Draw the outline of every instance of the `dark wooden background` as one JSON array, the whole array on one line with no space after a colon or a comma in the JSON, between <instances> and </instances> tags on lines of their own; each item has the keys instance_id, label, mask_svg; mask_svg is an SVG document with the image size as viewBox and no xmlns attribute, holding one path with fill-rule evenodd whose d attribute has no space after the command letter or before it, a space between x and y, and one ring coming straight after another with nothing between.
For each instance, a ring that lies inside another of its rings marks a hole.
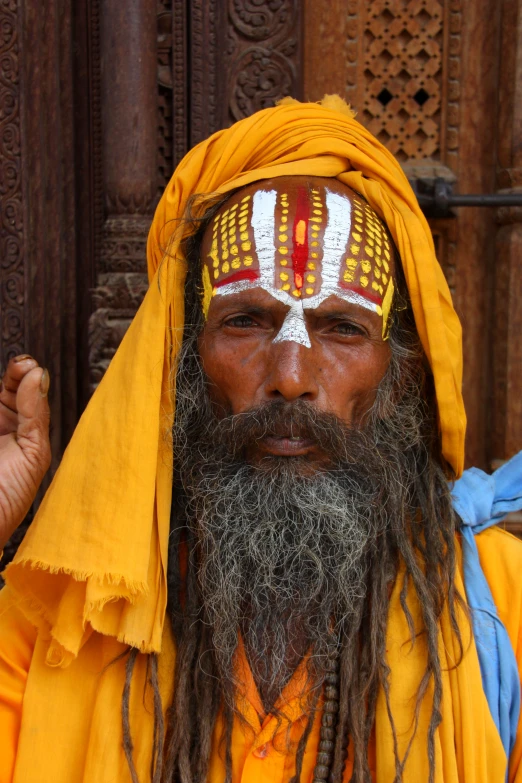
<instances>
[{"instance_id":1,"label":"dark wooden background","mask_svg":"<svg viewBox=\"0 0 522 783\"><path fill-rule=\"evenodd\" d=\"M0 365L20 352L29 352L50 369L54 471L85 404L114 353L146 289L145 242L154 207L177 162L190 147L214 131L287 95L316 101L326 92L338 92L353 104L360 119L398 156L411 178L426 173L452 180L458 192L490 193L522 189L522 0L179 0L27 0L0 0ZM460 208L455 217L431 222L439 254L464 325L465 372L464 385L469 422L467 462L490 470L522 448L522 268L519 260L522 241L522 208L484 209Z\"/></svg>"}]
</instances>

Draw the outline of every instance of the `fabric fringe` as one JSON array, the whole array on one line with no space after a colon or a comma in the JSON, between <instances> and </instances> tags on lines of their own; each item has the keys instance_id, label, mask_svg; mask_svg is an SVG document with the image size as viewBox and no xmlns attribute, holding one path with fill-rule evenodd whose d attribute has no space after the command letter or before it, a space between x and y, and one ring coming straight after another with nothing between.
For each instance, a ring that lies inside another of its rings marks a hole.
<instances>
[{"instance_id":1,"label":"fabric fringe","mask_svg":"<svg viewBox=\"0 0 522 783\"><path fill-rule=\"evenodd\" d=\"M60 574L71 576L78 582L87 582L91 581L100 586L107 585L118 586L122 584L124 585L129 594L129 599L132 603L130 596L148 595L150 591L147 582L139 581L129 581L123 574L109 573L111 572L98 573L94 571L80 571L74 568L65 566L58 566L31 558L25 558L23 557L7 565L1 575L8 584L12 568L27 567L32 570L41 570L53 575ZM114 598L103 599L103 604L110 600L116 600L126 595L115 595Z\"/></svg>"},{"instance_id":2,"label":"fabric fringe","mask_svg":"<svg viewBox=\"0 0 522 783\"><path fill-rule=\"evenodd\" d=\"M6 566L2 575L6 582L6 588L11 594L12 603L22 612L27 619L50 644L46 656L46 664L52 667L66 668L74 661L83 646L95 629L92 624L93 616L102 612L106 604L122 600L132 605L150 593L150 587L144 582L131 582L122 575L113 573L84 572L64 566L58 566L39 560L23 558ZM82 606L82 632L70 639L68 644L62 639L57 638L54 631L56 620L51 614L48 606L34 595L28 595L24 590L24 584L19 575L20 569L28 569L32 571L39 570L50 575L66 575L72 577L77 583L90 583L100 586L120 588L120 592L112 592L96 600L85 600ZM133 638L129 633L122 632L115 635L116 640L123 644L137 649L142 653L160 652L149 640Z\"/></svg>"}]
</instances>

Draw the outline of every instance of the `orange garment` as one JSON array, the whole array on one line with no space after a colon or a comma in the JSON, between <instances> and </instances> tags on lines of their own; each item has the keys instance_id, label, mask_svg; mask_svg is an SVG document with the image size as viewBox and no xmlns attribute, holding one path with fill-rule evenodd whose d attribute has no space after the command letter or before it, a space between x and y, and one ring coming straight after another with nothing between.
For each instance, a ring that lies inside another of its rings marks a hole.
<instances>
[{"instance_id":1,"label":"orange garment","mask_svg":"<svg viewBox=\"0 0 522 783\"><path fill-rule=\"evenodd\" d=\"M45 659L49 641L39 634L16 605L9 587L0 592L0 783L129 783L130 777L121 746L121 699L125 661L119 661L103 671L126 647L113 639L94 633L71 665L65 668L46 666ZM246 731L237 721L233 733L234 783L288 783L293 773L294 755L280 751L287 741L286 726L282 726L274 738L275 718L264 718L261 703L247 661L243 658L245 698L239 702L244 717L258 731ZM501 618L507 629L522 673L522 543L497 528L492 528L476 537L482 566L487 577ZM148 690L143 710L143 699L146 655L139 655L131 695L131 722L135 746L135 757L141 780L146 781L150 762L152 727L152 706ZM300 682L298 672L283 694L286 708L293 721L290 731L290 747L295 748L303 729L303 698L299 698ZM487 746L481 750L493 756L487 778L477 778L469 767L466 774L454 767L447 768L436 779L445 783L460 783L483 779L491 783L504 783L504 769L494 767L494 733L493 747ZM174 653L168 627L159 661L159 679L164 705L170 702ZM392 779L382 767L380 749L387 727L377 725L375 743L370 752L370 761L375 780L387 783ZM307 745L303 768L303 783L311 781L319 738L319 715ZM522 783L522 726L511 759L509 783ZM209 783L220 783L223 779L224 766L216 740L212 756ZM479 695L469 693L460 704L451 703L450 724L445 730L452 733L459 720L459 710L466 708L466 699L473 703ZM424 770L406 765L405 783L418 783L428 780ZM474 754L481 739L473 733L467 738L469 754ZM349 764L344 779L349 780Z\"/></svg>"},{"instance_id":2,"label":"orange garment","mask_svg":"<svg viewBox=\"0 0 522 783\"><path fill-rule=\"evenodd\" d=\"M116 664L100 676L99 671L126 643L146 652L160 652L164 667L173 653L165 628L167 555L172 485L172 449L168 438L174 414L172 375L182 334L186 264L179 250L183 231L175 230L189 200L195 194L221 193L260 179L282 175L335 176L363 195L388 226L400 254L419 334L434 375L443 453L458 475L462 471L465 418L461 392L462 356L460 323L451 302L450 292L435 256L430 230L405 176L392 155L359 123L341 99L331 96L320 105L292 102L262 111L198 144L180 163L158 207L148 241L149 291L79 424L50 489L16 557L5 573L10 622L26 626L26 619L38 629L25 698L16 780L34 780L33 747L42 740L51 766L63 755L81 765L67 780L128 780L119 755L110 761L119 714L120 670ZM507 763L485 701L474 641L459 669L450 668L455 656L455 642L447 616L440 623L440 656L448 672L444 681L443 723L437 735L436 755L445 780L460 779L470 783L486 783ZM392 706L402 749L411 731L413 700L425 663L421 640L405 658L408 629L395 593L389 615L388 658L393 673ZM377 705L376 737L377 778L383 781L393 779L393 747L387 726L387 712L382 696ZM137 762L145 781L150 715L138 707L142 695L136 686L134 718L141 743ZM427 779L423 738L428 720L427 707L420 712L419 739L412 748L409 765L419 780ZM60 747L59 727L73 740ZM71 713L78 693L81 714ZM137 673L144 678L144 661ZM461 576L455 582L462 591Z\"/></svg>"}]
</instances>

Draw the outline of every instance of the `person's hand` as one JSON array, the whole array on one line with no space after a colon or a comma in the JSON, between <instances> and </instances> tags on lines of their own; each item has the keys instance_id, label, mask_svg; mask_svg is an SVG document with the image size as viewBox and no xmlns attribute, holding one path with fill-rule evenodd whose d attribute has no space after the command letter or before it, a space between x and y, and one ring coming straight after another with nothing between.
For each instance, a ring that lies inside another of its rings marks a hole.
<instances>
[{"instance_id":1,"label":"person's hand","mask_svg":"<svg viewBox=\"0 0 522 783\"><path fill-rule=\"evenodd\" d=\"M49 408L47 394L49 387L49 374L29 355L20 355L10 361L2 380L0 391L0 552L28 512L41 482L50 464L51 454L49 439Z\"/></svg>"}]
</instances>

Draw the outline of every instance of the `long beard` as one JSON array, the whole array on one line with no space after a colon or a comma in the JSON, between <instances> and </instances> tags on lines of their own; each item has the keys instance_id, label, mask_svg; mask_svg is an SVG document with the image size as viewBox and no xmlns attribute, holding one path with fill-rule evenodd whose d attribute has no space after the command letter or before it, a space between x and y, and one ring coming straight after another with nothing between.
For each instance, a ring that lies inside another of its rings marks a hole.
<instances>
[{"instance_id":1,"label":"long beard","mask_svg":"<svg viewBox=\"0 0 522 783\"><path fill-rule=\"evenodd\" d=\"M456 616L454 520L443 462L439 455L436 410L425 382L421 350L412 325L403 312L390 333L391 362L363 426L348 430L336 417L318 412L311 404L266 406L244 415L215 419L197 351L197 329L186 335L177 372L174 442L176 472L168 570L169 610L177 651L173 704L169 710L169 739L165 759L165 779L190 783L206 781L215 722L223 707L227 779L232 777L231 742L240 681L234 659L241 634L266 708L279 716L285 711L277 699L300 659L305 656L308 686L314 689L306 727L296 752L296 780L300 779L303 755L324 681L329 681L327 658L334 646L339 666L339 707L332 772L334 779L341 779L348 738L353 746L355 780L369 779L368 744L379 692L389 699L389 670L386 658L386 636L390 590L401 562L404 566L404 583L421 609L427 640L426 682L434 683L427 750L433 779L434 733L439 722L442 679L437 643L438 620L447 604L458 643L461 638ZM310 435L328 456L330 462L314 473L304 459L268 459L251 464L251 444L280 425L282 417L294 434ZM413 622L407 602L402 607L409 625ZM402 779L401 760L396 757L397 779ZM419 690L416 710L426 695ZM390 714L391 732L396 739L394 720Z\"/></svg>"},{"instance_id":2,"label":"long beard","mask_svg":"<svg viewBox=\"0 0 522 783\"><path fill-rule=\"evenodd\" d=\"M211 626L213 647L225 697L233 709L239 684L234 660L240 631L265 708L271 710L300 660L306 655L309 686L320 685L330 650L336 645L339 632L359 613L366 595L368 573L376 537L386 529L390 470L377 443L379 434L371 423L361 430L349 429L333 415L321 413L307 402L271 403L245 414L216 419L205 391L203 401L200 397L197 420L188 427L183 405L178 424L178 476L182 489L185 520L197 543L194 554L205 621ZM253 465L246 458L254 443L266 435L290 430L292 434L314 440L329 457L327 466L312 472L304 458L268 457ZM186 425L182 436L179 432L180 424Z\"/></svg>"}]
</instances>

